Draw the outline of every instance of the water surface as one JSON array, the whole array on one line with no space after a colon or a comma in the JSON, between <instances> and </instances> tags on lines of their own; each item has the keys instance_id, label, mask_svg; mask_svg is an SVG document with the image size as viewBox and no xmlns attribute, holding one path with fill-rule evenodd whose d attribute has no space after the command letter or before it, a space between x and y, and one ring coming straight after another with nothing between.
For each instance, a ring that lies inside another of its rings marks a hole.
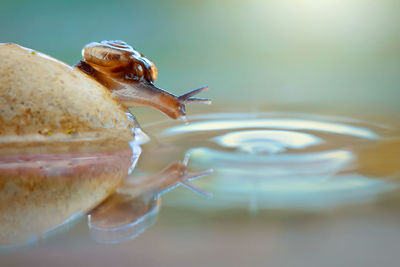
<instances>
[{"instance_id":1,"label":"water surface","mask_svg":"<svg viewBox=\"0 0 400 267\"><path fill-rule=\"evenodd\" d=\"M273 209L289 209L293 208L302 210L321 209L344 205L374 201L385 193L398 189L396 178L400 172L399 158L389 158L398 155L382 148L399 149L399 141L395 134L395 130L387 126L364 122L347 118L333 117L296 113L219 113L191 117L189 125L178 125L172 122L151 125L146 127L147 131L154 133L153 142L145 146L144 165L156 164L154 160L170 154L178 155L186 151L192 155L192 166L196 168L214 168L215 174L212 178L202 179L201 185L215 193L215 201L196 204L200 208L205 206L208 208L247 207L253 211L260 208ZM181 206L192 205L185 201L175 204ZM152 161L146 164L147 154L151 155ZM388 164L392 164L391 172L387 172Z\"/></svg>"},{"instance_id":2,"label":"water surface","mask_svg":"<svg viewBox=\"0 0 400 267\"><path fill-rule=\"evenodd\" d=\"M36 166L47 175L45 182L59 186L67 182L68 193L61 204L58 190L46 192L46 205L37 200L39 194L26 194L27 198L35 196L36 200L28 202L29 214L19 207L2 215L20 221L19 225L2 227L2 231L16 231L24 236L2 246L2 262L6 264L20 264L29 260L33 266L50 265L61 262L66 266L87 263L105 266L115 263L129 266L134 262L141 266L168 265L205 265L232 266L238 263L285 262L286 266L316 266L336 261L339 254L343 263L357 263L361 255L370 261L376 257L389 264L396 261L400 230L398 226L400 162L400 139L396 127L352 119L348 117L334 117L311 114L275 112L265 113L242 112L238 113L215 113L188 117L190 124L185 125L180 122L166 121L144 124L143 128L150 138L139 139L139 144L133 144L125 171L130 173L137 162L136 167L124 182L105 201L93 200L89 181L83 177L61 178L67 171L80 166L106 173L111 167L123 163L120 152L96 156L75 154L71 157L51 157L44 155L29 160L3 161L0 165L4 173ZM112 181L112 174L102 182ZM74 209L65 214L66 207ZM314 255L311 260L304 255ZM204 177L195 181L189 181L199 177ZM96 208L90 208L97 201ZM292 254L287 259L287 251Z\"/></svg>"}]
</instances>

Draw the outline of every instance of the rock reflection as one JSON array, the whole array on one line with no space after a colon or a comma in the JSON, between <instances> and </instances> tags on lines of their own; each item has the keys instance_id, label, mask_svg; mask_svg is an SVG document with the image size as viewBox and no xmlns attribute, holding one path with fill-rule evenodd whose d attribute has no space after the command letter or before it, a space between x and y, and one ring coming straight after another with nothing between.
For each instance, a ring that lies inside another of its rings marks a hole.
<instances>
[{"instance_id":1,"label":"rock reflection","mask_svg":"<svg viewBox=\"0 0 400 267\"><path fill-rule=\"evenodd\" d=\"M133 239L142 233L156 222L157 216L161 203L160 195L180 184L207 198L211 196L209 193L203 191L189 181L209 174L213 171L211 170L193 173L187 172L187 166L189 158L188 153L183 162L177 161L173 162L160 172L154 175L142 177L129 177L117 190L114 194L98 207L93 210L89 216L89 226L92 237L97 241L103 243L117 243Z\"/></svg>"},{"instance_id":2,"label":"rock reflection","mask_svg":"<svg viewBox=\"0 0 400 267\"><path fill-rule=\"evenodd\" d=\"M92 209L115 191L135 165L140 153L140 148L134 145L130 147L126 143L126 149L114 151L102 148L85 148L66 145L61 148L62 153L50 152L45 153L41 147L38 151L14 150L0 151L0 248L19 246L40 239L55 230Z\"/></svg>"}]
</instances>

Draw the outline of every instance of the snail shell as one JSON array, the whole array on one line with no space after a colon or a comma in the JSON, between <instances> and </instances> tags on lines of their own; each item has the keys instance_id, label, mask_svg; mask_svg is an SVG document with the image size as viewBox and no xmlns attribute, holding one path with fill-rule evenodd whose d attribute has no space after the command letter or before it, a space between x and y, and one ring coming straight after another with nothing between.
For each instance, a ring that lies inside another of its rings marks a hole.
<instances>
[{"instance_id":1,"label":"snail shell","mask_svg":"<svg viewBox=\"0 0 400 267\"><path fill-rule=\"evenodd\" d=\"M103 41L99 43L93 42L86 45L82 51L82 55L85 61L95 69L101 72L107 73L113 77L117 77L135 80L145 79L148 82L153 83L157 80L158 72L157 68L154 63L147 59L146 57L142 56L130 46L126 43L122 41Z\"/></svg>"}]
</instances>

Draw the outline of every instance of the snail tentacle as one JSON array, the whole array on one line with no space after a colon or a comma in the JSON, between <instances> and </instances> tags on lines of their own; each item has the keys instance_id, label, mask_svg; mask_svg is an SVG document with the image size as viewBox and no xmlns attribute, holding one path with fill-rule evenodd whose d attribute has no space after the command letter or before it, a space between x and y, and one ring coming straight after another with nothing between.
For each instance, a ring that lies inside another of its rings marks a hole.
<instances>
[{"instance_id":1,"label":"snail tentacle","mask_svg":"<svg viewBox=\"0 0 400 267\"><path fill-rule=\"evenodd\" d=\"M179 101L183 104L194 103L198 103L211 104L211 99L205 98L203 98L191 97L199 93L209 90L209 88L208 86L204 86L190 91L178 97Z\"/></svg>"},{"instance_id":2,"label":"snail tentacle","mask_svg":"<svg viewBox=\"0 0 400 267\"><path fill-rule=\"evenodd\" d=\"M196 89L194 89L192 90L180 96L179 95L179 100L182 101L184 101L195 95L204 91L210 90L208 86L204 86Z\"/></svg>"}]
</instances>

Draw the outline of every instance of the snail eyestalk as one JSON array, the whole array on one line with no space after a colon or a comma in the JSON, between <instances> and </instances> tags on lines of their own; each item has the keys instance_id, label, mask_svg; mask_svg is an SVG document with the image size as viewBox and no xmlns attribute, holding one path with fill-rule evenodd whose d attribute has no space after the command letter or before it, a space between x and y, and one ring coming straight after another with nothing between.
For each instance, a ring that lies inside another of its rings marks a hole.
<instances>
[{"instance_id":1,"label":"snail eyestalk","mask_svg":"<svg viewBox=\"0 0 400 267\"><path fill-rule=\"evenodd\" d=\"M199 98L191 97L199 93L209 90L209 88L208 86L204 86L199 88L198 88L188 92L178 97L179 101L184 104L190 103L194 103L194 102L198 103L211 104L211 99L203 98Z\"/></svg>"}]
</instances>

